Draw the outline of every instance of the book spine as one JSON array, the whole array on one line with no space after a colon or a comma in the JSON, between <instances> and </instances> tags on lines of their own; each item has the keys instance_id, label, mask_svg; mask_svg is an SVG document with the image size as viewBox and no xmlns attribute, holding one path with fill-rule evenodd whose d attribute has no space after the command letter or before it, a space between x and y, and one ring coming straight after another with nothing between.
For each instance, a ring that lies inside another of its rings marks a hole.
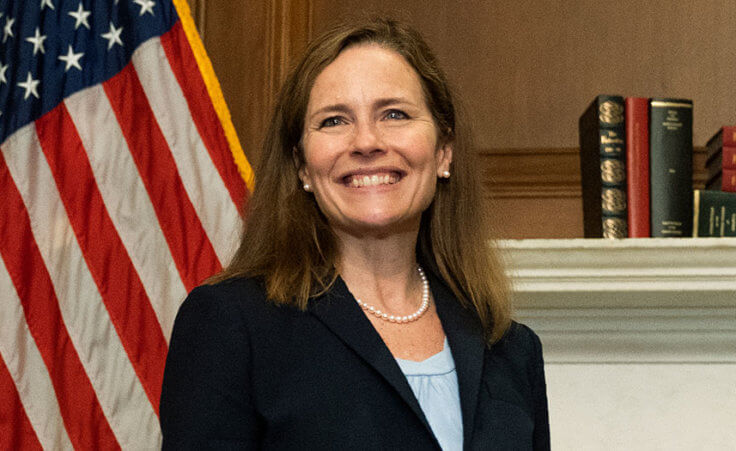
<instances>
[{"instance_id":1,"label":"book spine","mask_svg":"<svg viewBox=\"0 0 736 451\"><path fill-rule=\"evenodd\" d=\"M715 154L706 164L706 171L708 183L719 175L725 170L736 170L736 146L724 146L721 151Z\"/></svg>"},{"instance_id":2,"label":"book spine","mask_svg":"<svg viewBox=\"0 0 736 451\"><path fill-rule=\"evenodd\" d=\"M721 191L728 192L736 192L736 169L723 168L721 178Z\"/></svg>"},{"instance_id":3,"label":"book spine","mask_svg":"<svg viewBox=\"0 0 736 451\"><path fill-rule=\"evenodd\" d=\"M736 146L736 126L723 126L718 131L718 132L709 139L706 145L706 160L710 160L716 153L720 152L721 148L725 146Z\"/></svg>"},{"instance_id":4,"label":"book spine","mask_svg":"<svg viewBox=\"0 0 736 451\"><path fill-rule=\"evenodd\" d=\"M729 146L725 146L722 148L721 167L724 169L736 169L736 145L731 145Z\"/></svg>"},{"instance_id":5,"label":"book spine","mask_svg":"<svg viewBox=\"0 0 736 451\"><path fill-rule=\"evenodd\" d=\"M649 186L649 120L648 115L649 99L638 97L627 97L625 101L626 164L628 236L632 238L644 238L650 236L650 209Z\"/></svg>"},{"instance_id":6,"label":"book spine","mask_svg":"<svg viewBox=\"0 0 736 451\"><path fill-rule=\"evenodd\" d=\"M625 143L624 101L622 96L599 95L590 105L579 121L581 175L583 198L584 234L586 238L624 238L628 236L627 227L626 196Z\"/></svg>"},{"instance_id":7,"label":"book spine","mask_svg":"<svg viewBox=\"0 0 736 451\"><path fill-rule=\"evenodd\" d=\"M693 206L692 173L692 135L693 105L691 100L675 99L651 99L650 104L650 201L651 235L655 237L683 237L692 235Z\"/></svg>"},{"instance_id":8,"label":"book spine","mask_svg":"<svg viewBox=\"0 0 736 451\"><path fill-rule=\"evenodd\" d=\"M722 136L721 141L722 146L736 146L736 126L723 126L721 132Z\"/></svg>"},{"instance_id":9,"label":"book spine","mask_svg":"<svg viewBox=\"0 0 736 451\"><path fill-rule=\"evenodd\" d=\"M736 169L736 146L724 146L713 155L711 159L706 162L706 167L711 173L723 169Z\"/></svg>"},{"instance_id":10,"label":"book spine","mask_svg":"<svg viewBox=\"0 0 736 451\"><path fill-rule=\"evenodd\" d=\"M713 176L709 179L705 185L706 190L714 190L726 192L736 192L736 169L731 169L725 168L720 171L715 172Z\"/></svg>"},{"instance_id":11,"label":"book spine","mask_svg":"<svg viewBox=\"0 0 736 451\"><path fill-rule=\"evenodd\" d=\"M736 237L736 193L728 193L716 191L704 190L695 190L693 194L693 237Z\"/></svg>"}]
</instances>

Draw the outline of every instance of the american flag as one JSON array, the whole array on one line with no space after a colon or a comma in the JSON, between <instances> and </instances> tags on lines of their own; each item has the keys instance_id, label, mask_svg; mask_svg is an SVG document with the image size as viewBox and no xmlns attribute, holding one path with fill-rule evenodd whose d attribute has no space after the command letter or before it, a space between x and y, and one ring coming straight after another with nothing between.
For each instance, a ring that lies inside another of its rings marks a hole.
<instances>
[{"instance_id":1,"label":"american flag","mask_svg":"<svg viewBox=\"0 0 736 451\"><path fill-rule=\"evenodd\" d=\"M252 173L239 144L211 67L184 0L0 0L0 329L0 449L151 449L160 447L158 405L168 341L177 309L187 292L217 270L231 256L241 222L238 208L252 187Z\"/></svg>"}]
</instances>

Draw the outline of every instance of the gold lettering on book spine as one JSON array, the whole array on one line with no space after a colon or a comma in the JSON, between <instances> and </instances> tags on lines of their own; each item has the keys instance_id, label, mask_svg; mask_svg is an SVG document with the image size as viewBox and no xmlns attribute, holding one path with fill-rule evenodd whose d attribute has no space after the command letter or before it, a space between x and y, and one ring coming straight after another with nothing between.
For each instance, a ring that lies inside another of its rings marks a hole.
<instances>
[{"instance_id":1,"label":"gold lettering on book spine","mask_svg":"<svg viewBox=\"0 0 736 451\"><path fill-rule=\"evenodd\" d=\"M617 102L612 101L608 100L600 104L599 109L599 119L602 123L613 125L620 124L624 119L624 110L623 105Z\"/></svg>"},{"instance_id":2,"label":"gold lettering on book spine","mask_svg":"<svg viewBox=\"0 0 736 451\"><path fill-rule=\"evenodd\" d=\"M625 181L625 170L621 161L617 160L606 159L602 161L600 167L601 173L601 177L604 182L611 184L616 184L621 183Z\"/></svg>"},{"instance_id":3,"label":"gold lettering on book spine","mask_svg":"<svg viewBox=\"0 0 736 451\"><path fill-rule=\"evenodd\" d=\"M619 218L606 218L602 223L602 232L603 238L615 239L620 238L626 238L628 235L626 222Z\"/></svg>"},{"instance_id":4,"label":"gold lettering on book spine","mask_svg":"<svg viewBox=\"0 0 736 451\"><path fill-rule=\"evenodd\" d=\"M602 203L602 209L607 212L618 214L624 213L626 208L626 194L622 190L614 188L604 188L601 195Z\"/></svg>"}]
</instances>

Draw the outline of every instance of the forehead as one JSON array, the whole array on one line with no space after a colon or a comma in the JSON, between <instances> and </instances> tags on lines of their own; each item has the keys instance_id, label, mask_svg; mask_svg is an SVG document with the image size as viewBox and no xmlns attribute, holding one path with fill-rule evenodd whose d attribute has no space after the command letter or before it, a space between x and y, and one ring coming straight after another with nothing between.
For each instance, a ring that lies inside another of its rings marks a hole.
<instances>
[{"instance_id":1,"label":"forehead","mask_svg":"<svg viewBox=\"0 0 736 451\"><path fill-rule=\"evenodd\" d=\"M326 66L316 78L310 94L309 109L318 108L326 103L339 102L363 101L378 97L402 97L418 102L425 103L421 82L418 74L405 58L395 51L376 44L362 44L344 49L333 62Z\"/></svg>"}]
</instances>

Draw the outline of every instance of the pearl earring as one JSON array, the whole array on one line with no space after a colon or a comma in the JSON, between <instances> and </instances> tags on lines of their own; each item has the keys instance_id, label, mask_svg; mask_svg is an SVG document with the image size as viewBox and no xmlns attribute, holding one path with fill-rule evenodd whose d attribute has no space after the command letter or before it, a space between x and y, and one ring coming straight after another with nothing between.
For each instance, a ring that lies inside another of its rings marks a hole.
<instances>
[{"instance_id":1,"label":"pearl earring","mask_svg":"<svg viewBox=\"0 0 736 451\"><path fill-rule=\"evenodd\" d=\"M303 189L308 192L311 192L311 185L307 183L304 183L303 185Z\"/></svg>"},{"instance_id":2,"label":"pearl earring","mask_svg":"<svg viewBox=\"0 0 736 451\"><path fill-rule=\"evenodd\" d=\"M446 170L442 172L441 177L444 178L449 178L451 174L450 175L450 171Z\"/></svg>"}]
</instances>

